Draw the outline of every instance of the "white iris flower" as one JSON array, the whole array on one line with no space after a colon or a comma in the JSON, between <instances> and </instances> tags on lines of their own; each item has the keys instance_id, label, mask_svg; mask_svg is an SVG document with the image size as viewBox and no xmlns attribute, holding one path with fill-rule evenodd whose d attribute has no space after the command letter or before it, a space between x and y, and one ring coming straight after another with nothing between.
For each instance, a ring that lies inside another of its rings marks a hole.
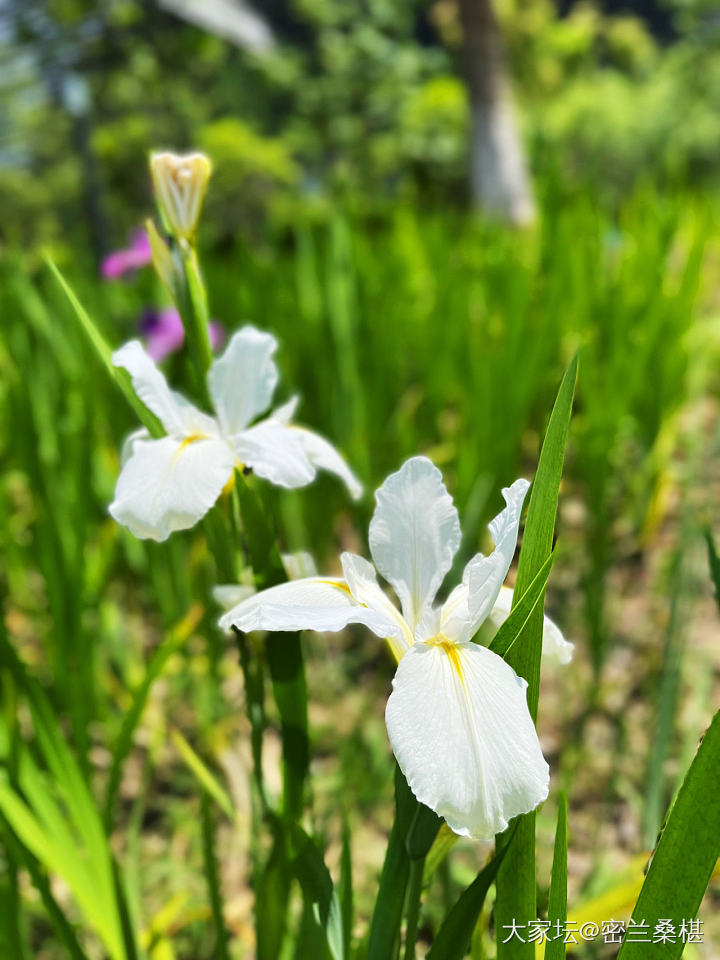
<instances>
[{"instance_id":1,"label":"white iris flower","mask_svg":"<svg viewBox=\"0 0 720 960\"><path fill-rule=\"evenodd\" d=\"M273 357L278 341L271 335L248 326L235 333L222 356L211 364L207 379L208 391L215 409L215 416L206 415L169 387L164 377L137 340L127 343L112 356L114 365L127 369L138 397L159 420L168 435L155 440L143 428L126 440L122 467L109 513L138 537L163 541L174 531L190 528L207 513L231 479L236 468L250 467L259 476L281 487L296 488L312 483L318 469L328 470L342 479L353 497L361 495L362 487L341 456L328 441L309 430L290 423L297 404L296 397L252 426L254 420L268 409L279 377Z\"/></svg>"},{"instance_id":2,"label":"white iris flower","mask_svg":"<svg viewBox=\"0 0 720 960\"><path fill-rule=\"evenodd\" d=\"M344 577L306 578L274 587L246 599L220 618L225 629L282 631L306 629L338 631L350 623L361 623L388 641L399 663L386 709L386 722L392 749L415 797L442 816L459 835L488 839L505 829L510 819L536 808L548 795L549 773L527 705L526 684L501 657L471 640L480 626L492 613L515 551L521 510L529 484L521 479L502 492L508 506L489 524L496 549L487 557L479 553L467 564L461 582L440 607L433 603L461 542L458 513L436 467L425 457L414 457L385 481L376 494L376 508L369 530L370 549L377 569L392 586L401 604L402 614L378 585L375 569L367 560L346 552L341 557Z\"/></svg>"}]
</instances>

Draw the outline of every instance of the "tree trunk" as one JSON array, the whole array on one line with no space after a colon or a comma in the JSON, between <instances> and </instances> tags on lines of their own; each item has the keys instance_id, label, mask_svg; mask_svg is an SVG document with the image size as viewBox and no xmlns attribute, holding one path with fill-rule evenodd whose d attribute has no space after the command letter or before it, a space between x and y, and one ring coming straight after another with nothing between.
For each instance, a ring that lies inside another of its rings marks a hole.
<instances>
[{"instance_id":1,"label":"tree trunk","mask_svg":"<svg viewBox=\"0 0 720 960\"><path fill-rule=\"evenodd\" d=\"M502 39L490 0L460 0L460 14L463 31L463 45L471 108L470 161L470 179L473 201L482 211L516 224L526 224L533 220L535 212L531 186L528 177L523 148L515 119L506 72Z\"/></svg>"}]
</instances>

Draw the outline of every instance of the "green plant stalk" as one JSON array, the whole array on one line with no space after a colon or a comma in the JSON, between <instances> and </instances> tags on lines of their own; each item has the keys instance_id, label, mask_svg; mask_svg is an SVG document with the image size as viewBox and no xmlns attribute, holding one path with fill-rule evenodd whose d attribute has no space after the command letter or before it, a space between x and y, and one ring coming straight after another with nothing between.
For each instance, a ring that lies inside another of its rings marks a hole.
<instances>
[{"instance_id":1,"label":"green plant stalk","mask_svg":"<svg viewBox=\"0 0 720 960\"><path fill-rule=\"evenodd\" d=\"M204 864L212 915L216 933L215 954L217 960L229 960L228 941L228 935L223 915L220 879L214 845L214 825L209 797L205 790L201 792L202 837Z\"/></svg>"},{"instance_id":2,"label":"green plant stalk","mask_svg":"<svg viewBox=\"0 0 720 960\"><path fill-rule=\"evenodd\" d=\"M495 879L499 868L511 845L506 843L502 848L497 849L493 857L478 874L474 880L464 891L449 911L436 935L432 946L427 956L427 960L461 960L465 957L485 901L488 890ZM511 841L517 827L509 827Z\"/></svg>"},{"instance_id":3,"label":"green plant stalk","mask_svg":"<svg viewBox=\"0 0 720 960\"><path fill-rule=\"evenodd\" d=\"M184 241L180 241L175 248L175 257L179 258L181 266L181 281L174 287L176 306L183 321L188 354L191 360L197 394L209 407L206 377L213 358L209 337L209 317L207 293L201 274L199 262L195 249Z\"/></svg>"},{"instance_id":4,"label":"green plant stalk","mask_svg":"<svg viewBox=\"0 0 720 960\"><path fill-rule=\"evenodd\" d=\"M670 610L666 632L654 728L655 732L647 768L644 813L644 839L649 849L655 843L661 824L665 802L663 797L665 784L663 770L670 747L677 707L684 644L683 619L680 613L683 599L683 561L686 550L685 543L680 543L672 560Z\"/></svg>"},{"instance_id":5,"label":"green plant stalk","mask_svg":"<svg viewBox=\"0 0 720 960\"><path fill-rule=\"evenodd\" d=\"M567 912L567 798L564 792L560 792L559 801L549 897L548 916L552 928L555 924L559 924L562 929L566 924ZM546 944L545 955L545 960L565 960L566 948L564 937L555 937Z\"/></svg>"},{"instance_id":6,"label":"green plant stalk","mask_svg":"<svg viewBox=\"0 0 720 960\"><path fill-rule=\"evenodd\" d=\"M367 960L394 960L397 954L397 945L399 940L403 906L410 872L410 860L407 849L407 835L417 809L417 802L412 794L400 769L396 765L395 778L395 817L388 842L370 927Z\"/></svg>"},{"instance_id":7,"label":"green plant stalk","mask_svg":"<svg viewBox=\"0 0 720 960\"><path fill-rule=\"evenodd\" d=\"M578 359L576 354L564 375L549 422L539 460L536 476L532 486L523 542L519 559L515 599L521 599L551 554L559 487L563 467L565 448L577 376ZM535 811L518 818L517 829L509 842L507 833L497 838L498 851L510 844L498 871L495 922L498 960L534 960L534 944L513 939L504 944L504 931L513 921L524 923L537 917L535 865ZM539 602L529 617L521 634L508 652L507 661L528 683L528 705L533 721L537 717L543 625L543 603Z\"/></svg>"},{"instance_id":8,"label":"green plant stalk","mask_svg":"<svg viewBox=\"0 0 720 960\"><path fill-rule=\"evenodd\" d=\"M309 745L307 733L307 689L300 633L270 633L266 640L267 663L280 716L283 757L283 811L289 818L297 820L302 812L306 777L309 764ZM236 488L243 524L243 530L251 563L259 588L265 588L284 582L286 578L269 511L265 510L258 494L251 488L249 478L238 478Z\"/></svg>"},{"instance_id":9,"label":"green plant stalk","mask_svg":"<svg viewBox=\"0 0 720 960\"><path fill-rule=\"evenodd\" d=\"M425 858L410 859L407 897L405 943L404 948L404 960L415 960L415 947L417 939Z\"/></svg>"}]
</instances>

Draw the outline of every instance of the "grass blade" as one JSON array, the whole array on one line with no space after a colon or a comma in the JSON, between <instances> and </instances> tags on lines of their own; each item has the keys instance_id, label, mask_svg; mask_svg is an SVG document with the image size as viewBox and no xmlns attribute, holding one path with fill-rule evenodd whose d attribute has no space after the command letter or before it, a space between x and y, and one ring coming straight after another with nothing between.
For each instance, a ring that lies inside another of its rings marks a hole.
<instances>
[{"instance_id":1,"label":"grass blade","mask_svg":"<svg viewBox=\"0 0 720 960\"><path fill-rule=\"evenodd\" d=\"M89 960L81 947L73 928L52 894L47 876L41 869L38 861L18 839L5 819L0 816L0 828L2 832L3 842L7 850L11 852L16 862L26 869L41 899L48 919L54 930L59 942L65 947L71 960Z\"/></svg>"},{"instance_id":2,"label":"grass blade","mask_svg":"<svg viewBox=\"0 0 720 960\"><path fill-rule=\"evenodd\" d=\"M712 535L709 529L706 529L705 536L707 545L710 571L713 582L718 609L720 610L720 561Z\"/></svg>"},{"instance_id":3,"label":"grass blade","mask_svg":"<svg viewBox=\"0 0 720 960\"><path fill-rule=\"evenodd\" d=\"M454 905L443 922L434 939L433 944L427 956L427 960L461 960L467 952L473 932L484 903L488 891L498 872L500 866L507 853L508 845L500 849L466 889Z\"/></svg>"},{"instance_id":4,"label":"grass blade","mask_svg":"<svg viewBox=\"0 0 720 960\"><path fill-rule=\"evenodd\" d=\"M228 934L223 914L221 886L217 861L214 846L214 828L212 814L208 795L204 790L201 796L201 805L203 852L205 871L212 914L216 932L215 953L216 960L229 960L228 939Z\"/></svg>"},{"instance_id":5,"label":"grass blade","mask_svg":"<svg viewBox=\"0 0 720 960\"><path fill-rule=\"evenodd\" d=\"M403 907L409 874L409 859L406 847L406 836L415 812L416 802L400 770L396 767L395 783L396 801L396 813L387 848L370 928L367 960L393 960L399 938Z\"/></svg>"},{"instance_id":6,"label":"grass blade","mask_svg":"<svg viewBox=\"0 0 720 960\"><path fill-rule=\"evenodd\" d=\"M82 330L110 378L118 387L143 424L153 437L161 437L165 433L160 422L137 396L133 388L130 376L126 370L114 366L112 360L112 349L100 331L85 310L72 289L50 257L46 255L46 263L65 294L79 323Z\"/></svg>"},{"instance_id":7,"label":"grass blade","mask_svg":"<svg viewBox=\"0 0 720 960\"><path fill-rule=\"evenodd\" d=\"M203 610L196 604L154 652L148 665L144 678L134 693L131 707L125 714L120 732L114 748L105 796L104 817L105 828L109 831L112 826L115 802L122 776L124 763L131 750L135 730L140 720L153 684L174 652L178 650L202 618Z\"/></svg>"},{"instance_id":8,"label":"grass blade","mask_svg":"<svg viewBox=\"0 0 720 960\"><path fill-rule=\"evenodd\" d=\"M301 886L307 904L311 904L325 935L328 949L333 960L345 960L345 937L341 906L329 872L315 843L299 825L294 823L289 825L289 834L294 851L291 866Z\"/></svg>"},{"instance_id":9,"label":"grass blade","mask_svg":"<svg viewBox=\"0 0 720 960\"><path fill-rule=\"evenodd\" d=\"M519 559L515 596L521 599L551 554L560 483L577 376L578 358L576 354L563 377L547 428L531 493L522 546ZM514 921L524 923L537 917L535 865L535 817L532 813L521 817L512 841L498 841L510 844L510 849L498 873L495 914L498 960L534 960L534 945L515 939L502 943L502 931ZM506 660L528 683L528 705L534 720L537 716L543 624L543 603L538 603Z\"/></svg>"},{"instance_id":10,"label":"grass blade","mask_svg":"<svg viewBox=\"0 0 720 960\"><path fill-rule=\"evenodd\" d=\"M173 742L185 763L194 775L205 792L214 799L226 815L232 820L235 815L234 807L229 795L202 759L178 730L173 730L170 735Z\"/></svg>"},{"instance_id":11,"label":"grass blade","mask_svg":"<svg viewBox=\"0 0 720 960\"><path fill-rule=\"evenodd\" d=\"M652 943L652 955L659 960L675 960L682 955L685 944L680 934L682 922L695 918L720 853L720 710L706 732L671 809L653 856L632 916L636 924L646 921L651 939L656 924L662 919L669 921L677 936L676 942ZM647 943L625 939L618 955L618 960L644 960L649 952Z\"/></svg>"},{"instance_id":12,"label":"grass blade","mask_svg":"<svg viewBox=\"0 0 720 960\"><path fill-rule=\"evenodd\" d=\"M342 845L340 865L339 897L342 917L345 955L349 956L350 952L354 915L353 884L352 858L351 851L351 835L347 820L343 824Z\"/></svg>"},{"instance_id":13,"label":"grass blade","mask_svg":"<svg viewBox=\"0 0 720 960\"><path fill-rule=\"evenodd\" d=\"M554 550L547 558L521 598L513 606L511 612L505 622L501 625L489 646L490 650L502 657L505 658L517 640L522 634L531 616L544 596L545 587L556 555Z\"/></svg>"},{"instance_id":14,"label":"grass blade","mask_svg":"<svg viewBox=\"0 0 720 960\"><path fill-rule=\"evenodd\" d=\"M549 897L548 916L552 928L563 929L567 918L567 798L565 793L560 793ZM548 942L545 951L545 960L564 960L566 953L566 947L563 936L558 936Z\"/></svg>"}]
</instances>

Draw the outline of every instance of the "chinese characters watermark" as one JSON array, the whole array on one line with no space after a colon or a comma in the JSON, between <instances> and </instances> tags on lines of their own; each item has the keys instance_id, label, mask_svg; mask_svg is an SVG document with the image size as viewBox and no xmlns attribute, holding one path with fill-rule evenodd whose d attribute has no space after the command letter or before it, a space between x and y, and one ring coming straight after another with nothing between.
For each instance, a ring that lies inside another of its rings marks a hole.
<instances>
[{"instance_id":1,"label":"chinese characters watermark","mask_svg":"<svg viewBox=\"0 0 720 960\"><path fill-rule=\"evenodd\" d=\"M648 921L631 919L627 922L611 919L599 922L590 921L580 924L576 921L555 921L535 919L522 924L514 920L502 926L503 944L515 939L524 943L545 943L560 938L567 944L576 944L581 941L588 942L600 939L607 944L620 944L624 941L655 944L664 943L703 943L702 920L691 918L675 921L671 919L658 919L651 929Z\"/></svg>"}]
</instances>

